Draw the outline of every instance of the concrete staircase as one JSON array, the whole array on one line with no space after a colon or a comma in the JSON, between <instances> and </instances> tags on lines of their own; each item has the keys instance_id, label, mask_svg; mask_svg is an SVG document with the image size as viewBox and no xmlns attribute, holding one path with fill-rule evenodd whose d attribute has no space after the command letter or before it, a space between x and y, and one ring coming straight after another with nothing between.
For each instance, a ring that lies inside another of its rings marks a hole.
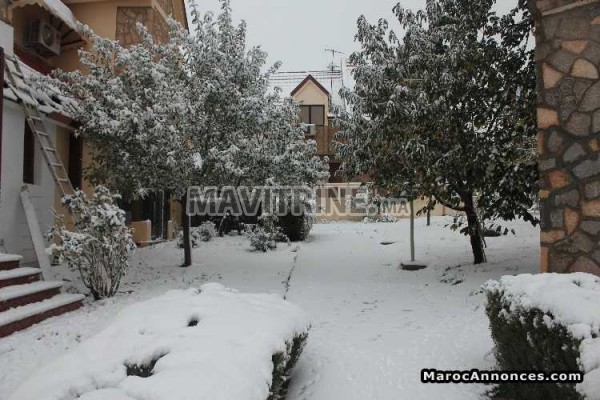
<instances>
[{"instance_id":1,"label":"concrete staircase","mask_svg":"<svg viewBox=\"0 0 600 400\"><path fill-rule=\"evenodd\" d=\"M84 297L83 295L61 293L62 282L42 280L41 270L36 268L20 268L20 256L4 254L0 254L0 338L7 336L17 331L25 329L48 318L60 315L67 312L75 310L82 306Z\"/></svg>"}]
</instances>

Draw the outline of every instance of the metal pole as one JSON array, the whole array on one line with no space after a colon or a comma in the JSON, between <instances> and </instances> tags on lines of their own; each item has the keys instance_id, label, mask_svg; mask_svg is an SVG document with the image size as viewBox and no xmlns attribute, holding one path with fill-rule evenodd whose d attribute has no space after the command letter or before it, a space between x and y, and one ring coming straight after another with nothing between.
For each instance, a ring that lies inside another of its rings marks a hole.
<instances>
[{"instance_id":1,"label":"metal pole","mask_svg":"<svg viewBox=\"0 0 600 400\"><path fill-rule=\"evenodd\" d=\"M2 160L3 126L3 116L4 110L3 105L4 101L3 90L0 94L0 211L1 209L2 178ZM2 86L2 90L4 87L4 81L5 59L5 52L3 47L0 47L0 82ZM0 231L0 249L4 249L4 243L3 232ZM1 218L1 211L0 216Z\"/></svg>"},{"instance_id":2,"label":"metal pole","mask_svg":"<svg viewBox=\"0 0 600 400\"><path fill-rule=\"evenodd\" d=\"M410 235L411 257L411 262L415 262L415 250L414 229L414 201L411 197L410 204Z\"/></svg>"}]
</instances>

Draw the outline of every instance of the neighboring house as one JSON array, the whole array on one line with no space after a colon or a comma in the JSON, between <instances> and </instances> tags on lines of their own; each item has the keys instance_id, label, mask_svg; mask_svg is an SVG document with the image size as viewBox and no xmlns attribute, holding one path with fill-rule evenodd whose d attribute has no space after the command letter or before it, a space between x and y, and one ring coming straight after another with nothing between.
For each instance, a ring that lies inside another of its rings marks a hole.
<instances>
[{"instance_id":1,"label":"neighboring house","mask_svg":"<svg viewBox=\"0 0 600 400\"><path fill-rule=\"evenodd\" d=\"M25 76L48 73L57 67L71 72L80 68L77 50L89 44L77 32L77 22L86 24L99 35L130 45L139 41L136 25L139 21L147 26L159 41L167 37L167 19L170 14L187 28L184 0L71 0L62 2L58 0L26 0L16 1L0 0L0 45L7 57L6 68L11 68L13 56L18 59ZM41 230L45 231L53 222L51 208L60 209L60 196L38 145L28 128L20 100L27 101L28 93L27 83L20 80L16 87L9 83L5 73L3 84L2 122L0 132L0 251L22 255L22 265L37 263L20 199L22 185L28 186ZM82 171L90 162L90 146L73 134L77 122L69 118L69 101L58 94L51 96L37 95L49 134L74 186L90 193L92 188L82 177ZM136 203L125 207L136 230L136 241L143 242L168 236L170 203L164 194L157 194L150 200Z\"/></svg>"},{"instance_id":2,"label":"neighboring house","mask_svg":"<svg viewBox=\"0 0 600 400\"><path fill-rule=\"evenodd\" d=\"M285 93L285 89L292 89L289 93L293 101L300 106L300 121L306 125L306 138L315 140L317 144L317 155L328 159L330 175L328 185L319 192L319 198L317 214L318 219L347 220L359 220L371 215L364 213L355 213L348 215L344 197L359 198L364 194L364 184L371 182L371 177L365 174L352 177L345 176L340 169L342 162L336 155L336 140L335 136L339 129L336 125L336 108L344 108L344 103L339 94L340 89L344 86L344 78L340 70L327 70L304 74L296 72L284 73L275 76L271 85L280 87ZM408 207L396 207L394 211L388 213L401 218L409 216ZM447 211L443 206L439 205L432 211L432 215L446 215ZM415 202L415 210L422 210L427 204L427 199L420 199Z\"/></svg>"},{"instance_id":3,"label":"neighboring house","mask_svg":"<svg viewBox=\"0 0 600 400\"><path fill-rule=\"evenodd\" d=\"M302 123L307 124L306 137L315 140L317 144L317 154L322 157L328 157L330 170L330 176L329 183L335 183L358 182L363 183L369 181L369 177L365 175L360 176L349 179L338 172L342 162L336 158L335 135L339 130L335 125L335 115L332 109L337 106L342 107L342 101L336 93L332 95L325 85L328 85L327 79L322 79L322 83L311 74L308 74L290 93L291 98L299 105L301 112L300 117ZM338 79L331 86L333 90L340 88Z\"/></svg>"}]
</instances>

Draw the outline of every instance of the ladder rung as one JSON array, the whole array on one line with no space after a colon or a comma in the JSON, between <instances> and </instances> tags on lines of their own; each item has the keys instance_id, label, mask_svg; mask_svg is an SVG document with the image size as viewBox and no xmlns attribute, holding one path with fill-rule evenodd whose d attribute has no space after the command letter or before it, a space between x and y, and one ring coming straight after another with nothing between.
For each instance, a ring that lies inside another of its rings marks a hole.
<instances>
[{"instance_id":1,"label":"ladder rung","mask_svg":"<svg viewBox=\"0 0 600 400\"><path fill-rule=\"evenodd\" d=\"M56 153L56 150L54 148L50 147L43 147L44 152L45 151L52 152Z\"/></svg>"},{"instance_id":2,"label":"ladder rung","mask_svg":"<svg viewBox=\"0 0 600 400\"><path fill-rule=\"evenodd\" d=\"M51 163L49 164L53 167L63 167L63 164L57 163Z\"/></svg>"},{"instance_id":3,"label":"ladder rung","mask_svg":"<svg viewBox=\"0 0 600 400\"><path fill-rule=\"evenodd\" d=\"M58 178L56 179L60 182L66 183L70 181L69 180L64 178Z\"/></svg>"},{"instance_id":4,"label":"ladder rung","mask_svg":"<svg viewBox=\"0 0 600 400\"><path fill-rule=\"evenodd\" d=\"M44 131L36 130L36 133L46 137L49 137L48 133Z\"/></svg>"},{"instance_id":5,"label":"ladder rung","mask_svg":"<svg viewBox=\"0 0 600 400\"><path fill-rule=\"evenodd\" d=\"M42 118L39 117L34 115L30 115L29 118L34 120L41 121L42 121Z\"/></svg>"}]
</instances>

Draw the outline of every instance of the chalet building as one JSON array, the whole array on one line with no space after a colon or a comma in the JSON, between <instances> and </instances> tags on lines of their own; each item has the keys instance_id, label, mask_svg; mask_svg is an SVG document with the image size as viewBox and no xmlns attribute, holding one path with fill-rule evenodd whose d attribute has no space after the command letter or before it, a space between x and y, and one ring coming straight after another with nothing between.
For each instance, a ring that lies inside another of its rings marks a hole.
<instances>
[{"instance_id":1,"label":"chalet building","mask_svg":"<svg viewBox=\"0 0 600 400\"><path fill-rule=\"evenodd\" d=\"M341 88L339 79L330 85L334 92L332 93L324 86L328 84L326 77L322 83L311 74L307 74L288 95L299 105L301 112L300 121L307 125L306 138L315 140L317 144L317 154L322 157L329 157L330 176L329 183L338 183L355 182L362 183L370 181L368 176L361 176L349 179L338 172L342 162L336 158L335 135L339 130L335 125L335 114L333 110L334 106L343 107L342 101L337 92Z\"/></svg>"},{"instance_id":2,"label":"chalet building","mask_svg":"<svg viewBox=\"0 0 600 400\"><path fill-rule=\"evenodd\" d=\"M51 171L60 171L59 179L91 193L93 188L82 178L82 171L91 161L89 145L73 135L77 123L70 118L70 101L57 93L52 94L35 92L27 82L31 76L46 74L56 68L71 71L81 69L77 51L90 45L78 32L78 23L86 24L99 35L129 45L139 41L136 24L141 21L159 41L167 37L167 19L170 15L187 27L184 0L28 0L0 0L0 69L3 85L3 93L0 100L0 337L54 315L77 308L81 305L82 296L61 294L62 282L53 282L48 260L44 255L44 248L49 245L41 236L53 223L52 209L60 210L60 199L64 189ZM128 206L130 222L136 229L136 241L142 243L168 235L170 205L164 194L157 194L153 199ZM46 161L49 153L56 157L54 163ZM41 125L32 132L32 119Z\"/></svg>"}]
</instances>

